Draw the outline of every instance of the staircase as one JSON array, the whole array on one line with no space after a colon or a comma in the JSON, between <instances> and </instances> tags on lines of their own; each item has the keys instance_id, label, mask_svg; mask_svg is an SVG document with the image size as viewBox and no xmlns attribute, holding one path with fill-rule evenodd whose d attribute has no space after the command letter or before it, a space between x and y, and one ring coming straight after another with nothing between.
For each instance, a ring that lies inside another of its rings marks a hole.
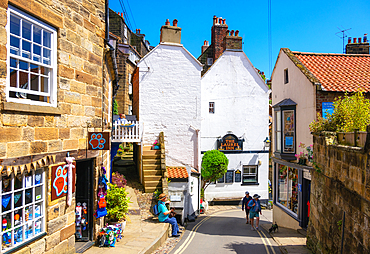
<instances>
[{"instance_id":1,"label":"staircase","mask_svg":"<svg viewBox=\"0 0 370 254\"><path fill-rule=\"evenodd\" d=\"M157 189L161 189L162 185L162 181L161 158L161 151L159 150L151 150L151 146L144 146L143 149L142 162L143 160L143 173L144 179L143 183L144 187L146 193L152 193Z\"/></svg>"}]
</instances>

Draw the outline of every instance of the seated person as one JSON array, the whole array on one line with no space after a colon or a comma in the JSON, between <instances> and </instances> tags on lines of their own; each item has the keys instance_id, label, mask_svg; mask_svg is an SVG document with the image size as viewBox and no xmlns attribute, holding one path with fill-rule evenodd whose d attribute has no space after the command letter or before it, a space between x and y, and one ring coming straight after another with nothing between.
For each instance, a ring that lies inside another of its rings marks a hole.
<instances>
[{"instance_id":1,"label":"seated person","mask_svg":"<svg viewBox=\"0 0 370 254\"><path fill-rule=\"evenodd\" d=\"M168 200L166 203L167 196L163 193L159 195L158 200L158 211L159 213L158 218L160 222L169 223L172 225L172 235L173 237L177 237L181 236L178 234L180 233L176 218L175 217L169 218L169 214L172 212L170 210L169 212L165 204L169 202Z\"/></svg>"},{"instance_id":2,"label":"seated person","mask_svg":"<svg viewBox=\"0 0 370 254\"><path fill-rule=\"evenodd\" d=\"M119 117L120 118L116 120L117 122L117 124L122 125L127 124L128 122L126 118L125 114L120 114Z\"/></svg>"}]
</instances>

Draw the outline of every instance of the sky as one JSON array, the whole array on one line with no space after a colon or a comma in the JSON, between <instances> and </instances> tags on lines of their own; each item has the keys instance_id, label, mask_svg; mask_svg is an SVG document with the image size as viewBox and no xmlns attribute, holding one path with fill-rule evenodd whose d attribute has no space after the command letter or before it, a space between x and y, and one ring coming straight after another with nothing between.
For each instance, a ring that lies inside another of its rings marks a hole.
<instances>
[{"instance_id":1,"label":"sky","mask_svg":"<svg viewBox=\"0 0 370 254\"><path fill-rule=\"evenodd\" d=\"M172 26L173 19L178 19L178 26L182 28L182 44L195 58L199 57L204 40L210 41L214 15L225 19L229 30L240 30L239 36L243 37L243 49L254 66L265 73L269 79L279 53L280 48L288 48L293 51L324 53L343 53L343 40L337 36L342 36L340 30L351 29L346 31L346 35L353 38L363 37L366 32L370 41L370 0L364 0L349 1L345 0L318 0L302 1L292 0L277 1L271 0L272 67L269 63L268 32L268 0L260 1L245 0L241 1L221 1L217 0L207 1L178 1L174 0L170 1L124 0L110 0L109 7L116 12L122 12L121 2L128 15L132 30L140 29L152 46L158 46L160 37L160 29L165 23L166 19L170 20ZM345 38L345 45L349 39Z\"/></svg>"}]
</instances>

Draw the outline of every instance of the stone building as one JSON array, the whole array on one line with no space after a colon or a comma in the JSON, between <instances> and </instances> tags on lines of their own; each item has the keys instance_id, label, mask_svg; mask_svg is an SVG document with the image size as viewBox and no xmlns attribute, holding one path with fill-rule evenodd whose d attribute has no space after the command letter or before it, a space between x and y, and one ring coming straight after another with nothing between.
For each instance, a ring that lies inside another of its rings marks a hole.
<instances>
[{"instance_id":1,"label":"stone building","mask_svg":"<svg viewBox=\"0 0 370 254\"><path fill-rule=\"evenodd\" d=\"M205 197L207 201L227 200L239 200L244 197L245 191L249 191L252 195L258 193L261 197L262 202L267 203L268 195L269 149L265 147L269 134L269 89L242 49L242 39L239 35L239 31L227 30L226 19L214 17L213 22L211 44L198 59L208 68L202 76L201 84L202 88L201 111L202 120L201 133L201 153L214 149L220 150L225 154L229 161L227 172L224 176L208 186L205 191Z\"/></svg>"},{"instance_id":2,"label":"stone building","mask_svg":"<svg viewBox=\"0 0 370 254\"><path fill-rule=\"evenodd\" d=\"M118 83L119 87L115 98L118 105L118 112L119 114L123 113L127 115L132 115L132 75L136 67L139 60L150 51L149 41L145 40L145 35L141 33L141 29L136 29L136 33L131 31L124 19L122 13L117 13L109 9L109 17L110 33L117 37L117 50L116 54L119 79Z\"/></svg>"},{"instance_id":3,"label":"stone building","mask_svg":"<svg viewBox=\"0 0 370 254\"><path fill-rule=\"evenodd\" d=\"M92 240L102 221L93 219L93 213L96 208L96 199L97 179L102 165L109 170L109 151L87 150L87 131L109 131L111 126L112 82L114 86L118 78L113 71L114 59L111 48L107 45L105 13L105 1L31 1L4 0L0 5L0 93L1 107L0 130L0 154L2 206L1 213L3 225L2 238L2 252L41 253L75 253L75 212L76 202L86 203L88 224L81 237L88 242ZM71 206L66 203L66 197L57 198L68 186L64 181L52 182L53 178L58 179L66 174L64 170L54 174L54 166L64 166L67 156L75 157L75 174L68 177L76 179L76 187L72 197ZM57 191L57 197L53 196L53 192Z\"/></svg>"},{"instance_id":4,"label":"stone building","mask_svg":"<svg viewBox=\"0 0 370 254\"><path fill-rule=\"evenodd\" d=\"M295 52L283 47L280 52L272 74L272 97L273 117L272 142L274 181L274 209L273 220L279 225L295 229L306 228L309 220L308 213L311 205L310 200L311 174L312 167L298 164L295 154L307 153L306 148L313 144L313 139L308 125L316 119L317 113L324 117L333 112L333 103L335 99L345 94L362 90L368 98L370 94L370 54L340 54Z\"/></svg>"}]
</instances>

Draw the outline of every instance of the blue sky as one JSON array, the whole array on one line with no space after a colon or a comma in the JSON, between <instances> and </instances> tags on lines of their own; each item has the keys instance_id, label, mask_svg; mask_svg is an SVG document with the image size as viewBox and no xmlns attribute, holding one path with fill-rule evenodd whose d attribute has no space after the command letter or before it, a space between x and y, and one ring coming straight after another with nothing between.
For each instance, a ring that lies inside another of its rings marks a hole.
<instances>
[{"instance_id":1,"label":"blue sky","mask_svg":"<svg viewBox=\"0 0 370 254\"><path fill-rule=\"evenodd\" d=\"M230 30L239 30L244 43L242 48L255 67L265 72L268 79L271 75L269 65L268 42L268 0L262 1L221 1L217 0L207 1L174 1L121 0L127 10L133 32L138 27L152 46L156 46L159 42L161 26L165 24L166 19L172 20L178 18L178 26L182 28L182 44L197 58L200 54L204 40L211 40L211 29L213 22L213 16L225 18ZM286 47L294 51L326 53L343 53L342 40L336 34L340 28L346 29L351 28L346 34L351 37L362 37L366 32L370 40L370 0L347 1L343 0L331 1L320 0L302 1L276 1L272 1L272 69L275 64L280 48ZM123 12L119 0L111 0L109 4L111 9L117 12Z\"/></svg>"}]
</instances>

